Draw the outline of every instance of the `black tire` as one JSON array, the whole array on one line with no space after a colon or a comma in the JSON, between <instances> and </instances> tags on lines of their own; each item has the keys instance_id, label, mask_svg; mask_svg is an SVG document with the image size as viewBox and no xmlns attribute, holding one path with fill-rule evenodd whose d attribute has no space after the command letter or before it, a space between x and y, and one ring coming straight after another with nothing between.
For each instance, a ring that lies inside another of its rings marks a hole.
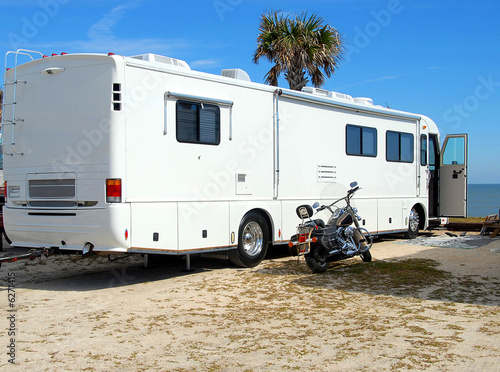
<instances>
[{"instance_id":1,"label":"black tire","mask_svg":"<svg viewBox=\"0 0 500 372\"><path fill-rule=\"evenodd\" d=\"M267 222L260 214L253 212L246 214L240 225L238 237L238 245L237 249L230 250L228 254L231 262L235 265L241 267L254 267L261 263L267 252L269 240L269 232Z\"/></svg>"},{"instance_id":2,"label":"black tire","mask_svg":"<svg viewBox=\"0 0 500 372\"><path fill-rule=\"evenodd\" d=\"M362 262L371 262L372 260L372 256L370 251L367 251L365 252L360 255L362 260L364 261Z\"/></svg>"},{"instance_id":3,"label":"black tire","mask_svg":"<svg viewBox=\"0 0 500 372\"><path fill-rule=\"evenodd\" d=\"M322 273L327 270L329 265L325 255L321 255L321 249L317 247L312 247L310 253L305 255L306 264L313 273Z\"/></svg>"},{"instance_id":4,"label":"black tire","mask_svg":"<svg viewBox=\"0 0 500 372\"><path fill-rule=\"evenodd\" d=\"M4 229L2 229L2 232L5 239L10 246L12 243L12 242L7 235Z\"/></svg>"},{"instance_id":5,"label":"black tire","mask_svg":"<svg viewBox=\"0 0 500 372\"><path fill-rule=\"evenodd\" d=\"M406 237L409 239L414 239L418 236L419 230L419 226L420 222L419 219L420 217L416 209L413 207L410 212L408 227L408 232L407 230Z\"/></svg>"}]
</instances>

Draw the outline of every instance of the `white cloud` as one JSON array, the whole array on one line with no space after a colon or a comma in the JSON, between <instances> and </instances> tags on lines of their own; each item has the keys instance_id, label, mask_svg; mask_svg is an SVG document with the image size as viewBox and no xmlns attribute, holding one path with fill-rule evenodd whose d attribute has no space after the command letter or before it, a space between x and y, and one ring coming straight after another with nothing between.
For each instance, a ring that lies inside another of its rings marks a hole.
<instances>
[{"instance_id":1,"label":"white cloud","mask_svg":"<svg viewBox=\"0 0 500 372\"><path fill-rule=\"evenodd\" d=\"M214 44L179 38L169 39L154 37L137 38L131 37L125 38L120 35L121 23L125 23L132 13L144 0L127 0L103 14L99 20L88 27L86 32L87 38L76 40L54 40L43 42L37 41L36 46L30 46L31 42L24 46L29 49L40 49L49 54L53 52L82 53L106 53L111 52L127 56L148 53L153 53L188 60L189 64L199 68L208 68L220 66L220 62L215 59L203 59L189 62L187 55L193 55L193 51L199 52L200 48L219 49L227 46Z\"/></svg>"},{"instance_id":2,"label":"white cloud","mask_svg":"<svg viewBox=\"0 0 500 372\"><path fill-rule=\"evenodd\" d=\"M58 41L43 44L39 43L36 45L40 48L62 51L72 53L78 52L93 53L106 53L111 52L124 55L135 55L145 53L154 53L166 55L173 53L178 53L178 50L189 48L193 43L189 41L180 39L170 39L170 40L154 38L134 39L124 39L116 37L113 28L118 25L121 20L127 16L127 12L136 8L142 0L132 0L121 4L115 7L103 16L100 20L89 27L87 32L88 40Z\"/></svg>"},{"instance_id":3,"label":"white cloud","mask_svg":"<svg viewBox=\"0 0 500 372\"><path fill-rule=\"evenodd\" d=\"M54 50L57 52L80 53L106 53L111 52L127 56L148 53L153 53L167 55L175 58L175 55L168 55L173 53L178 54L179 50L188 48L190 46L189 42L178 39L165 40L163 39L103 39L97 40L58 41L44 44L38 43L36 47L46 50Z\"/></svg>"},{"instance_id":4,"label":"white cloud","mask_svg":"<svg viewBox=\"0 0 500 372\"><path fill-rule=\"evenodd\" d=\"M114 8L109 12L100 20L96 23L92 25L89 29L87 33L88 37L92 40L109 39L115 38L112 33L112 29L117 23L121 18L123 18L127 10L135 8L137 4L133 2L129 2L120 5Z\"/></svg>"},{"instance_id":5,"label":"white cloud","mask_svg":"<svg viewBox=\"0 0 500 372\"><path fill-rule=\"evenodd\" d=\"M404 75L385 75L387 76L378 77L380 78L369 79L359 82L353 84L347 85L347 87L351 87L363 85L373 83L389 80L395 80L403 76Z\"/></svg>"}]
</instances>

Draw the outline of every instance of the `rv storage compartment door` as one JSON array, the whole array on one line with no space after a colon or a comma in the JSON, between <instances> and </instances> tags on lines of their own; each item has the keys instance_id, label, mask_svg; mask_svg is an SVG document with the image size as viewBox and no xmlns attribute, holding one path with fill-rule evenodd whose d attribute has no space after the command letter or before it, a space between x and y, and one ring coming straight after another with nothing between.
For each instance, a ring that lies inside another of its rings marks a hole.
<instances>
[{"instance_id":1,"label":"rv storage compartment door","mask_svg":"<svg viewBox=\"0 0 500 372\"><path fill-rule=\"evenodd\" d=\"M439 194L440 215L450 217L467 217L467 134L461 134L459 135L450 135L446 136L441 153L439 181L440 185Z\"/></svg>"}]
</instances>

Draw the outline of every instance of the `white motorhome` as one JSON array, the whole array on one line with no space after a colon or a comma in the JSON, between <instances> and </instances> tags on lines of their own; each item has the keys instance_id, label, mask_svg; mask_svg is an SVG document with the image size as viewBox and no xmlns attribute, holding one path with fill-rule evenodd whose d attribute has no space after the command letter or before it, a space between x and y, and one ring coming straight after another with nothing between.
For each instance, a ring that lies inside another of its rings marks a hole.
<instances>
[{"instance_id":1,"label":"white motorhome","mask_svg":"<svg viewBox=\"0 0 500 372\"><path fill-rule=\"evenodd\" d=\"M412 236L428 226L429 219L441 215L462 216L466 215L467 135L448 137L441 152L438 127L427 117L374 105L371 100L313 88L298 92L252 82L243 70L223 70L221 76L191 70L186 62L152 54L131 57L109 54L68 54L39 57L31 51L16 51L6 55L5 90L3 132L3 151L7 199L4 214L6 232L14 245L26 247L57 247L62 250L92 251L104 253L159 253L181 255L227 249L232 261L241 266L254 266L262 260L269 244L286 244L300 222L294 211L299 204L332 201L344 195L350 182L356 180L362 188L353 201L363 218L361 224L373 234L405 232ZM21 57L30 57L26 63L20 63Z\"/></svg>"}]
</instances>

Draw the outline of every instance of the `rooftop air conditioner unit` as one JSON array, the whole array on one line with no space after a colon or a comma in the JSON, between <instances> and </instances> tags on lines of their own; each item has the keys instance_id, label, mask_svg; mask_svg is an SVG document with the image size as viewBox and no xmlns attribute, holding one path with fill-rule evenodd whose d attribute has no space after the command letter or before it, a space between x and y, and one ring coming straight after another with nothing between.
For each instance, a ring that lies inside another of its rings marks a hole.
<instances>
[{"instance_id":1,"label":"rooftop air conditioner unit","mask_svg":"<svg viewBox=\"0 0 500 372\"><path fill-rule=\"evenodd\" d=\"M365 97L356 97L355 99L354 97L354 102L366 105L369 105L374 106L373 99Z\"/></svg>"},{"instance_id":2,"label":"rooftop air conditioner unit","mask_svg":"<svg viewBox=\"0 0 500 372\"><path fill-rule=\"evenodd\" d=\"M223 69L221 72L221 76L229 77L232 78L244 81L251 82L251 80L248 74L248 73L241 69Z\"/></svg>"},{"instance_id":3,"label":"rooftop air conditioner unit","mask_svg":"<svg viewBox=\"0 0 500 372\"><path fill-rule=\"evenodd\" d=\"M330 92L330 97L344 100L352 102L354 102L354 101L353 97L347 94L336 92L332 92L334 91Z\"/></svg>"},{"instance_id":4,"label":"rooftop air conditioner unit","mask_svg":"<svg viewBox=\"0 0 500 372\"><path fill-rule=\"evenodd\" d=\"M146 53L148 54L144 54L135 56L131 56L131 58L133 58L145 61L153 62L157 62L174 66L190 69L190 67L185 61L177 59L159 55L150 53Z\"/></svg>"},{"instance_id":5,"label":"rooftop air conditioner unit","mask_svg":"<svg viewBox=\"0 0 500 372\"><path fill-rule=\"evenodd\" d=\"M328 90L312 87L303 87L302 90L302 92L310 93L310 94L322 96L327 97L329 97L330 93Z\"/></svg>"}]
</instances>

